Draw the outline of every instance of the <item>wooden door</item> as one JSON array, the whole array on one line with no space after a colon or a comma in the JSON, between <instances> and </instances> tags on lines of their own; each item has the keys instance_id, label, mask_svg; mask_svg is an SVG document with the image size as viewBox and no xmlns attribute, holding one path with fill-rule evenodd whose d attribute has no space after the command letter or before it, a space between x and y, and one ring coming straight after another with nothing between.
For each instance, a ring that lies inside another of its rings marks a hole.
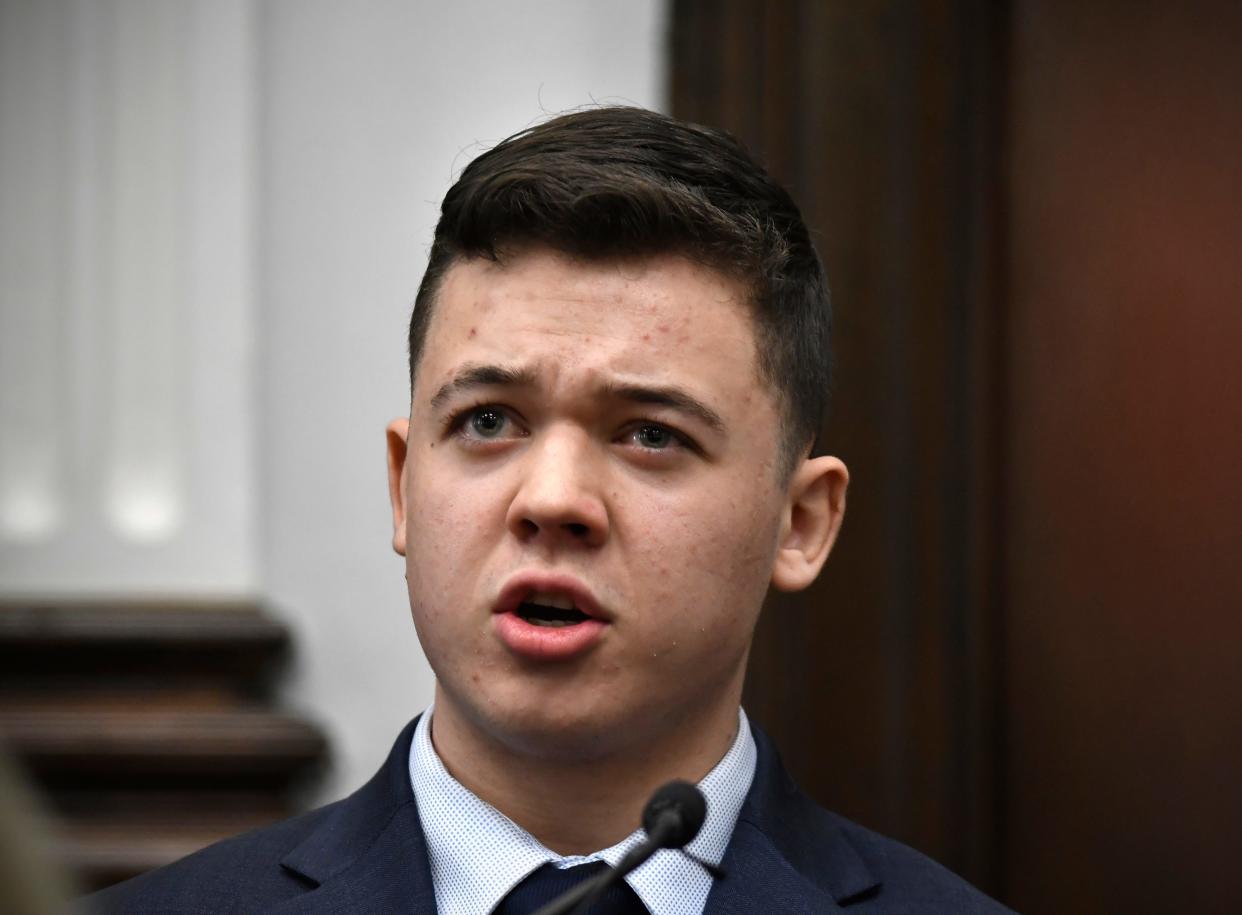
<instances>
[{"instance_id":1,"label":"wooden door","mask_svg":"<svg viewBox=\"0 0 1242 915\"><path fill-rule=\"evenodd\" d=\"M759 630L746 697L752 715L774 733L797 777L821 802L927 852L1024 912L1211 911L1242 910L1242 872L1230 865L1242 836L1242 590L1242 482L1242 182L1242 5L1015 0L1011 3L777 2L681 0L674 5L674 112L733 130L792 188L820 242L834 288L839 372L826 443L852 466L854 483L843 538L822 580L806 595L774 601Z\"/></svg>"},{"instance_id":2,"label":"wooden door","mask_svg":"<svg viewBox=\"0 0 1242 915\"><path fill-rule=\"evenodd\" d=\"M1010 186L1004 640L1006 708L1004 858L1005 891L1017 906L1033 912L1221 912L1242 910L1242 702L1242 187L1242 5L1224 4L1023 2L1013 22Z\"/></svg>"}]
</instances>

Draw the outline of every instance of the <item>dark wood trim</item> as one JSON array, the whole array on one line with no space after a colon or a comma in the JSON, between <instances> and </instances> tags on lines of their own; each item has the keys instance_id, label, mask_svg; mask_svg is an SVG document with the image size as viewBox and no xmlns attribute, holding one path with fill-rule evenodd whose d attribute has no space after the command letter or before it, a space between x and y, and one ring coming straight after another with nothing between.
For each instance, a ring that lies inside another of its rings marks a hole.
<instances>
[{"instance_id":1,"label":"dark wood trim","mask_svg":"<svg viewBox=\"0 0 1242 915\"><path fill-rule=\"evenodd\" d=\"M674 114L733 131L798 199L827 264L834 294L838 368L834 411L822 440L854 470L850 510L841 542L822 579L805 595L772 597L757 634L745 698L752 715L772 732L800 782L825 804L911 843L988 888L995 888L1000 725L995 655L999 623L996 547L1000 513L1002 362L1000 183L1005 95L1005 5L969 0L946 4L676 0L673 7L672 92Z\"/></svg>"},{"instance_id":2,"label":"dark wood trim","mask_svg":"<svg viewBox=\"0 0 1242 915\"><path fill-rule=\"evenodd\" d=\"M123 702L121 708L73 703L68 707L0 710L0 730L8 749L24 761L26 768L46 781L57 776L76 785L101 779L145 782L152 778L195 776L216 782L237 777L259 783L274 778L283 781L296 777L300 770L319 761L327 749L321 733L302 719L261 708L233 708L223 711L189 708L153 708Z\"/></svg>"},{"instance_id":3,"label":"dark wood trim","mask_svg":"<svg viewBox=\"0 0 1242 915\"><path fill-rule=\"evenodd\" d=\"M293 814L298 794L325 764L328 742L310 721L272 708L273 679L290 648L289 631L260 608L245 604L116 600L95 602L25 602L0 605L0 742L16 758L39 789L55 821L60 856L85 889L103 886L171 861L219 839Z\"/></svg>"},{"instance_id":4,"label":"dark wood trim","mask_svg":"<svg viewBox=\"0 0 1242 915\"><path fill-rule=\"evenodd\" d=\"M278 669L289 647L289 634L282 625L253 606L240 603L205 601L200 603L145 600L127 601L115 600L80 603L41 600L0 604L0 682L8 693L20 689L23 681L32 677L41 687L48 679L77 680L90 687L101 675L113 681L121 679L173 682L202 677L240 690L263 688L265 679Z\"/></svg>"}]
</instances>

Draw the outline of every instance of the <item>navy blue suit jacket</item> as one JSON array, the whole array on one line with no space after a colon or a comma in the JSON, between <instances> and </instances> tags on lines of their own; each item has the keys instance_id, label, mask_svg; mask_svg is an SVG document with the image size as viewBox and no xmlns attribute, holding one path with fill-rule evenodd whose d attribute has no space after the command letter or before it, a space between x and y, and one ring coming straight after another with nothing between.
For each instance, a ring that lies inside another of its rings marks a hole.
<instances>
[{"instance_id":1,"label":"navy blue suit jacket","mask_svg":"<svg viewBox=\"0 0 1242 915\"><path fill-rule=\"evenodd\" d=\"M384 766L371 781L350 797L302 816L219 843L182 860L89 897L86 911L105 913L411 913L435 915L435 899L423 834L407 769L413 721L402 732ZM756 727L758 757L755 778L721 865L728 876L713 887L705 907L707 915L753 915L757 913L830 913L845 911L854 915L937 913L968 915L1008 911L929 858L817 807L792 783L769 739Z\"/></svg>"}]
</instances>

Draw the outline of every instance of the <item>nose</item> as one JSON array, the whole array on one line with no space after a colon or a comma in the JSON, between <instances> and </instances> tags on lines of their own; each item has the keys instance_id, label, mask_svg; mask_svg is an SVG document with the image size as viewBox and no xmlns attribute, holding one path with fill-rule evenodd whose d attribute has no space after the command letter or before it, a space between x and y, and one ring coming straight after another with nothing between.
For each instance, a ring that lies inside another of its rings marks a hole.
<instances>
[{"instance_id":1,"label":"nose","mask_svg":"<svg viewBox=\"0 0 1242 915\"><path fill-rule=\"evenodd\" d=\"M521 477L508 511L506 520L509 530L522 541L534 545L600 547L607 541L609 526L608 512L603 496L604 480L587 436L578 430L570 429L546 431L539 439L529 444L519 467Z\"/></svg>"}]
</instances>

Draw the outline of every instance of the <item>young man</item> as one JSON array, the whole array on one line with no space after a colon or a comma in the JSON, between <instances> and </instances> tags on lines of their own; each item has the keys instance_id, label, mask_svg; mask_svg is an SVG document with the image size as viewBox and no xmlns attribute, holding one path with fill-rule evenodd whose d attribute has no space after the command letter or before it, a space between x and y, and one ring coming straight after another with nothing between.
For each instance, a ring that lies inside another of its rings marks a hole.
<instances>
[{"instance_id":1,"label":"young man","mask_svg":"<svg viewBox=\"0 0 1242 915\"><path fill-rule=\"evenodd\" d=\"M848 477L839 459L812 454L828 388L828 302L824 273L794 202L728 136L640 109L604 108L563 116L511 138L472 162L446 197L409 333L411 413L387 428L395 550L405 558L413 622L438 681L434 707L405 729L381 773L352 797L298 819L227 842L98 897L101 909L121 911L529 912L638 843L640 811L655 788L675 777L699 783L708 801L707 822L687 850L726 874L721 880L680 852L660 851L605 900L614 912L991 912L1003 909L924 857L817 808L790 783L766 737L750 727L739 705L751 637L767 588L804 589L823 567L841 523Z\"/></svg>"}]
</instances>

